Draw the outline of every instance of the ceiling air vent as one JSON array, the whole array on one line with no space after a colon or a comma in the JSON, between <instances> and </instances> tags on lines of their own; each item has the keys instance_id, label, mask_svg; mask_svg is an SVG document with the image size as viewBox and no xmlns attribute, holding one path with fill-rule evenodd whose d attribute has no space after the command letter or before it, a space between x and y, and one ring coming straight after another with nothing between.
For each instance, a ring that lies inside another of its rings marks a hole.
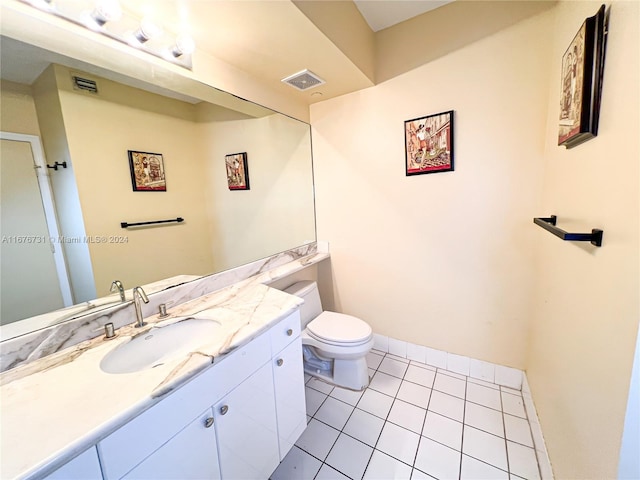
<instances>
[{"instance_id":1,"label":"ceiling air vent","mask_svg":"<svg viewBox=\"0 0 640 480\"><path fill-rule=\"evenodd\" d=\"M320 78L312 72L306 69L304 70L289 76L281 80L283 82L288 84L301 91L307 90L325 83L325 81Z\"/></svg>"},{"instance_id":2,"label":"ceiling air vent","mask_svg":"<svg viewBox=\"0 0 640 480\"><path fill-rule=\"evenodd\" d=\"M97 94L98 92L96 81L88 79L83 78L78 76L72 76L74 88L77 89L86 91Z\"/></svg>"}]
</instances>

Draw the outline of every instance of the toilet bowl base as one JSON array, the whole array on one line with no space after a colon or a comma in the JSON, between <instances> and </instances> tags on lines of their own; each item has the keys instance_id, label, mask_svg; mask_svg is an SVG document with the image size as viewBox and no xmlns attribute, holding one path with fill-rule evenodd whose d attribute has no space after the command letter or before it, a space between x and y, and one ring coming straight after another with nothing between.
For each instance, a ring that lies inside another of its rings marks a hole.
<instances>
[{"instance_id":1,"label":"toilet bowl base","mask_svg":"<svg viewBox=\"0 0 640 480\"><path fill-rule=\"evenodd\" d=\"M369 384L369 373L365 356L360 358L347 360L334 359L332 371L319 370L304 362L304 371L310 375L333 385L357 391L363 391Z\"/></svg>"}]
</instances>

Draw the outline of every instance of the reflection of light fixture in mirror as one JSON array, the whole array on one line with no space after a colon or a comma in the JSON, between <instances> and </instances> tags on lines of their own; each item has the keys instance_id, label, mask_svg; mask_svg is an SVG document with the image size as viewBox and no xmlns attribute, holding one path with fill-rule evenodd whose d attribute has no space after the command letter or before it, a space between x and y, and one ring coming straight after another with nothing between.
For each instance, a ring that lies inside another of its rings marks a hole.
<instances>
[{"instance_id":1,"label":"reflection of light fixture in mirror","mask_svg":"<svg viewBox=\"0 0 640 480\"><path fill-rule=\"evenodd\" d=\"M140 25L138 29L133 34L136 40L141 44L145 43L149 40L156 37L160 36L163 32L162 28L157 25L149 18L145 17L140 21Z\"/></svg>"},{"instance_id":2,"label":"reflection of light fixture in mirror","mask_svg":"<svg viewBox=\"0 0 640 480\"><path fill-rule=\"evenodd\" d=\"M91 14L91 19L96 23L98 27L103 27L106 23L119 20L122 16L122 10L118 1L119 0L97 0L94 9Z\"/></svg>"},{"instance_id":3,"label":"reflection of light fixture in mirror","mask_svg":"<svg viewBox=\"0 0 640 480\"><path fill-rule=\"evenodd\" d=\"M195 43L192 37L186 34L182 33L176 39L175 44L172 48L172 53L175 58L179 57L186 54L191 54L195 49Z\"/></svg>"},{"instance_id":4,"label":"reflection of light fixture in mirror","mask_svg":"<svg viewBox=\"0 0 640 480\"><path fill-rule=\"evenodd\" d=\"M166 31L161 24L155 22L148 16L141 17L121 5L118 0L20 0L23 2L57 17L62 18L78 25L82 25L95 32L133 47L140 51L147 53L188 69L192 69L192 54L195 48L195 44L192 38L186 34L180 34L174 41L174 35Z\"/></svg>"}]
</instances>

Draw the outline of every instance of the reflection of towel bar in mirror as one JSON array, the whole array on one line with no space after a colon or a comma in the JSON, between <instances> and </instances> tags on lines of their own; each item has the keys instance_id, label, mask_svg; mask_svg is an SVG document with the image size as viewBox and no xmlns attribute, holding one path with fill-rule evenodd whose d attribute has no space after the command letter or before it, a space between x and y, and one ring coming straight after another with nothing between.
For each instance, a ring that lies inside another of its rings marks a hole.
<instances>
[{"instance_id":1,"label":"reflection of towel bar in mirror","mask_svg":"<svg viewBox=\"0 0 640 480\"><path fill-rule=\"evenodd\" d=\"M599 229L592 229L591 233L569 233L555 226L557 218L554 214L549 217L544 217L534 218L534 223L555 235L565 241L589 241L593 245L599 247L602 245L603 230Z\"/></svg>"},{"instance_id":2,"label":"reflection of towel bar in mirror","mask_svg":"<svg viewBox=\"0 0 640 480\"><path fill-rule=\"evenodd\" d=\"M144 222L130 223L125 222L121 222L121 228L126 228L136 226L167 223L175 222L180 223L184 221L183 217L178 217L175 219L161 220Z\"/></svg>"}]
</instances>

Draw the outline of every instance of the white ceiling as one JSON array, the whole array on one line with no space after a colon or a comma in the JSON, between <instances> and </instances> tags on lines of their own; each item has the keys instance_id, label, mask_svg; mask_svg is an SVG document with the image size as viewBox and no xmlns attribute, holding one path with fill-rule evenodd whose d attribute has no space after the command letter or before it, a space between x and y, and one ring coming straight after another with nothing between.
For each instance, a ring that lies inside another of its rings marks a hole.
<instances>
[{"instance_id":1,"label":"white ceiling","mask_svg":"<svg viewBox=\"0 0 640 480\"><path fill-rule=\"evenodd\" d=\"M354 0L355 4L373 31L376 32L444 5L450 3L455 0Z\"/></svg>"}]
</instances>

